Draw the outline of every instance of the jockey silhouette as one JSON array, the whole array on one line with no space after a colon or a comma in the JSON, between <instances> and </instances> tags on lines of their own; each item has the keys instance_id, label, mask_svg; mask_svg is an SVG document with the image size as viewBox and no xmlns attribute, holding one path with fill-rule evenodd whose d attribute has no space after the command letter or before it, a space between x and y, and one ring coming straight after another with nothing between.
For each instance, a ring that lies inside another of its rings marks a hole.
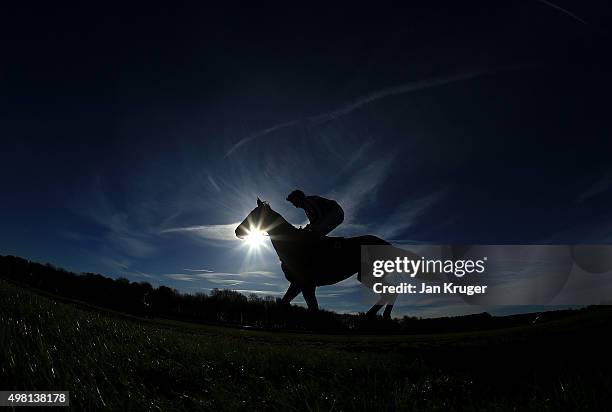
<instances>
[{"instance_id":1,"label":"jockey silhouette","mask_svg":"<svg viewBox=\"0 0 612 412\"><path fill-rule=\"evenodd\" d=\"M310 222L304 229L320 235L325 236L342 223L344 219L344 211L336 201L314 195L312 196L306 196L302 190L294 190L288 195L287 200L293 204L297 208L303 208Z\"/></svg>"}]
</instances>

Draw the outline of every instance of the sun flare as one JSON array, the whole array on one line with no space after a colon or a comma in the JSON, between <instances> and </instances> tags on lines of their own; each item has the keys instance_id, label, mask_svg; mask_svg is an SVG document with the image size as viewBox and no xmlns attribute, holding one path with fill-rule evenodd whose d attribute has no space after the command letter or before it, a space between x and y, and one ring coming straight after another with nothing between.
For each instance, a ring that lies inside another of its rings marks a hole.
<instances>
[{"instance_id":1,"label":"sun flare","mask_svg":"<svg viewBox=\"0 0 612 412\"><path fill-rule=\"evenodd\" d=\"M258 248L264 244L265 238L264 232L263 232L257 228L253 228L248 231L247 235L244 239L247 245L251 248Z\"/></svg>"}]
</instances>

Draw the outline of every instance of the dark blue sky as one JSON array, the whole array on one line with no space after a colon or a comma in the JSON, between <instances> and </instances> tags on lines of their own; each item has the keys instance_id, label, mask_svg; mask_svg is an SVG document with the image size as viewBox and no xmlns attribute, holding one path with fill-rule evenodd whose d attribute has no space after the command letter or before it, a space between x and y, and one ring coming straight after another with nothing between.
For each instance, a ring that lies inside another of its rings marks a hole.
<instances>
[{"instance_id":1,"label":"dark blue sky","mask_svg":"<svg viewBox=\"0 0 612 412\"><path fill-rule=\"evenodd\" d=\"M232 235L234 226L254 207L256 196L269 200L273 208L298 225L305 217L283 199L294 188L338 199L348 213L339 235L373 233L398 242L469 243L599 243L612 241L612 190L610 103L610 6L602 2L518 2L427 2L427 6L408 8L343 6L299 8L229 6L224 9L150 5L144 8L34 6L3 12L0 108L2 199L0 203L0 254L13 254L79 271L91 271L193 291L221 287L280 295L286 286L274 254L268 248L252 254ZM322 307L349 311L365 309L354 280L322 289ZM407 301L403 312L412 313Z\"/></svg>"}]
</instances>

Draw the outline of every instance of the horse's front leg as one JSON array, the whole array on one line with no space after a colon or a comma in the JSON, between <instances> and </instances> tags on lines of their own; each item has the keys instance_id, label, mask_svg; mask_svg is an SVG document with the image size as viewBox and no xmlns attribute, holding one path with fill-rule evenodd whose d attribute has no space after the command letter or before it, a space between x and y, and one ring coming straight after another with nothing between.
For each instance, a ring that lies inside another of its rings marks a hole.
<instances>
[{"instance_id":1,"label":"horse's front leg","mask_svg":"<svg viewBox=\"0 0 612 412\"><path fill-rule=\"evenodd\" d=\"M308 307L308 310L313 312L318 311L318 303L315 294L316 287L314 286L310 286L306 287L302 287L302 293Z\"/></svg>"},{"instance_id":2,"label":"horse's front leg","mask_svg":"<svg viewBox=\"0 0 612 412\"><path fill-rule=\"evenodd\" d=\"M300 287L299 287L293 283L291 283L281 301L282 304L288 304L302 291Z\"/></svg>"}]
</instances>

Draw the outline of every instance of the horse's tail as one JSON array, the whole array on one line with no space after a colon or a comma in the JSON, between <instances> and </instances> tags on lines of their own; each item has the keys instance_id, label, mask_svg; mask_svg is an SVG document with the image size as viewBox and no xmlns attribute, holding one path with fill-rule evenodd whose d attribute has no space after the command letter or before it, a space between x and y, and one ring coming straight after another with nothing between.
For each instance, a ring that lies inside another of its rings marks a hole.
<instances>
[{"instance_id":1,"label":"horse's tail","mask_svg":"<svg viewBox=\"0 0 612 412\"><path fill-rule=\"evenodd\" d=\"M362 282L362 269L365 263L366 266L371 266L370 257L368 251L367 246L381 246L392 245L391 243L386 241L383 239L373 235L366 235L353 238L356 242L359 249L354 252L359 253L360 257L361 264L358 273L357 277L358 281ZM362 246L366 246L366 249L362 248ZM364 251L365 255L361 253Z\"/></svg>"}]
</instances>

